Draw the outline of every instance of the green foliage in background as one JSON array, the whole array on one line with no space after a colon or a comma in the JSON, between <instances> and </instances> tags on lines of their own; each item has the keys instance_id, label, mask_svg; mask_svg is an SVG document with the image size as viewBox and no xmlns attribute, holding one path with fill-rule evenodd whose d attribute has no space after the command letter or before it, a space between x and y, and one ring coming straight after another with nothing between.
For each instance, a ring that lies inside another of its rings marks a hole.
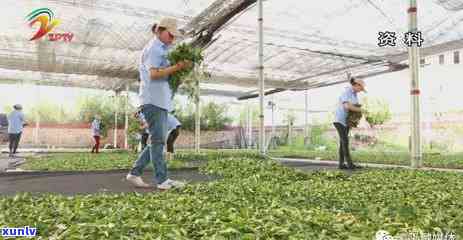
<instances>
[{"instance_id":1,"label":"green foliage in background","mask_svg":"<svg viewBox=\"0 0 463 240\"><path fill-rule=\"evenodd\" d=\"M286 114L285 113L284 123L289 126L293 126L295 122L296 118L296 116L294 110L288 110Z\"/></svg>"},{"instance_id":2,"label":"green foliage in background","mask_svg":"<svg viewBox=\"0 0 463 240\"><path fill-rule=\"evenodd\" d=\"M43 123L71 123L76 122L77 114L76 112L70 109L66 108L62 105L50 101L42 100L34 105L32 108L24 108L24 112L26 119L26 121L30 122L34 122L38 116L39 121ZM14 109L9 107L7 112L10 112Z\"/></svg>"},{"instance_id":3,"label":"green foliage in background","mask_svg":"<svg viewBox=\"0 0 463 240\"><path fill-rule=\"evenodd\" d=\"M213 102L210 102L206 104L201 104L201 111L200 126L201 130L219 131L225 129L226 126L232 123L232 119L227 116L227 109L225 105L221 105ZM195 106L189 102L188 105L184 106L184 107L177 105L175 112L175 115L182 124L182 129L190 131L194 131L195 125Z\"/></svg>"},{"instance_id":4,"label":"green foliage in background","mask_svg":"<svg viewBox=\"0 0 463 240\"><path fill-rule=\"evenodd\" d=\"M128 141L129 149L131 149L135 152L137 149L141 138L142 130L143 132L141 121L137 118L135 117L133 113L129 115L128 137Z\"/></svg>"},{"instance_id":5,"label":"green foliage in background","mask_svg":"<svg viewBox=\"0 0 463 240\"><path fill-rule=\"evenodd\" d=\"M392 117L390 110L389 104L384 100L377 98L365 98L363 101L363 107L361 107L365 109L369 112L365 113L365 115L366 120L372 128L378 125L381 125L385 123L391 119Z\"/></svg>"},{"instance_id":6,"label":"green foliage in background","mask_svg":"<svg viewBox=\"0 0 463 240\"><path fill-rule=\"evenodd\" d=\"M93 95L89 96L81 97L78 101L78 105L79 113L78 120L81 122L85 122L90 123L94 120L94 116L97 114L101 117L102 129L103 136L106 136L108 129L114 128L115 124L115 113L117 108L118 113L117 124L119 129L125 126L125 114L126 104L125 97L119 95L115 96L99 95ZM136 111L135 107L129 104L128 109L129 115L131 115Z\"/></svg>"},{"instance_id":7,"label":"green foliage in background","mask_svg":"<svg viewBox=\"0 0 463 240\"><path fill-rule=\"evenodd\" d=\"M220 105L214 102L209 102L209 103L203 106L201 110L201 115L203 119L204 117L205 126L206 126L205 130L209 130L216 131L222 130L233 121L232 120L231 118L227 116L227 107L224 105Z\"/></svg>"},{"instance_id":8,"label":"green foliage in background","mask_svg":"<svg viewBox=\"0 0 463 240\"><path fill-rule=\"evenodd\" d=\"M252 125L257 126L257 125L259 122L259 110L258 106L254 105L249 106L245 105L241 110L239 115L237 120L239 124L240 125L245 127L248 121L248 110L252 115L252 120L251 118L252 124ZM247 109L250 108L249 110Z\"/></svg>"}]
</instances>

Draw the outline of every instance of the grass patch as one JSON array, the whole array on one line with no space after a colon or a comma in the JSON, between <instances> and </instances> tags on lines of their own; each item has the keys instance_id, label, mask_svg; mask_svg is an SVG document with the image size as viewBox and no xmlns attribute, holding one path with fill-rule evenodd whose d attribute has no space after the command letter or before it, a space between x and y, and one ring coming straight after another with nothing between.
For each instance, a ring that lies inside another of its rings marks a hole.
<instances>
[{"instance_id":1,"label":"grass patch","mask_svg":"<svg viewBox=\"0 0 463 240\"><path fill-rule=\"evenodd\" d=\"M87 153L60 153L28 158L22 168L27 170L48 171L81 171L104 170L127 169L131 168L138 155L134 153L121 151L121 152L95 154ZM199 162L203 162L214 159L229 157L248 157L259 158L259 156L256 152L246 151L209 151L211 150L198 153L191 151L180 151L175 154L173 160L167 162L169 168L178 168L187 167ZM152 164L148 164L147 168L152 170Z\"/></svg>"},{"instance_id":2,"label":"grass patch","mask_svg":"<svg viewBox=\"0 0 463 240\"><path fill-rule=\"evenodd\" d=\"M410 165L410 155L406 152L394 152L368 151L360 150L351 152L352 158L354 162L369 163L400 165ZM423 164L427 167L444 168L459 169L463 169L463 153L446 154L424 153L423 156ZM305 150L276 150L270 152L269 155L273 157L295 158L312 159L318 158L322 160L338 160L338 155L337 151L327 151Z\"/></svg>"}]
</instances>

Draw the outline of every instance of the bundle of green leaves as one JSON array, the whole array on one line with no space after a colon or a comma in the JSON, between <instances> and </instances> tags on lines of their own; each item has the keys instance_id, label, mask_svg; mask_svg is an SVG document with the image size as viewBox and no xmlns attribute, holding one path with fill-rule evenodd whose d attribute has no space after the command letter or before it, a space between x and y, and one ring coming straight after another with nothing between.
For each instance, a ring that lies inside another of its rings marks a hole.
<instances>
[{"instance_id":1,"label":"bundle of green leaves","mask_svg":"<svg viewBox=\"0 0 463 240\"><path fill-rule=\"evenodd\" d=\"M362 117L362 113L360 112L350 111L348 112L347 123L350 128L356 128L358 125ZM356 104L353 106L360 107L362 106L360 104Z\"/></svg>"},{"instance_id":2,"label":"bundle of green leaves","mask_svg":"<svg viewBox=\"0 0 463 240\"><path fill-rule=\"evenodd\" d=\"M169 53L167 57L171 64L177 64L178 62L187 60L193 62L193 67L181 70L172 75L169 84L172 91L172 99L177 92L179 87L183 84L187 93L190 97L194 96L195 89L197 84L195 81L197 81L197 78L192 77L194 70L196 65L200 65L204 59L200 48L196 48L189 44L182 43Z\"/></svg>"},{"instance_id":3,"label":"bundle of green leaves","mask_svg":"<svg viewBox=\"0 0 463 240\"><path fill-rule=\"evenodd\" d=\"M392 116L389 105L386 100L379 98L365 98L364 101L364 106L368 111L365 115L365 119L369 124L371 128L376 127L374 126L382 125L388 121L392 118Z\"/></svg>"}]
</instances>

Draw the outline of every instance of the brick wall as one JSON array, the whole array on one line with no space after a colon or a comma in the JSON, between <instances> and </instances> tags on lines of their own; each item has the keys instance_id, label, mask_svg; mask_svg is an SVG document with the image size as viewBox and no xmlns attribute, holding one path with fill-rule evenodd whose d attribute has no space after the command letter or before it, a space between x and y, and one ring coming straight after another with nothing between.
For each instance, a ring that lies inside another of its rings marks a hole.
<instances>
[{"instance_id":1,"label":"brick wall","mask_svg":"<svg viewBox=\"0 0 463 240\"><path fill-rule=\"evenodd\" d=\"M201 131L201 137L200 141L202 146L212 145L223 146L223 147L235 145L237 141L236 142L237 131L233 129L232 130L222 131ZM194 148L194 132L186 131L181 131L181 132L176 142L177 147L182 148Z\"/></svg>"},{"instance_id":2,"label":"brick wall","mask_svg":"<svg viewBox=\"0 0 463 240\"><path fill-rule=\"evenodd\" d=\"M42 124L39 133L39 140L38 145L43 146L87 148L93 145L93 140L89 124L60 124L58 125ZM231 128L226 130L214 132L210 131L201 131L201 147L212 148L231 148L240 145L239 128ZM353 134L359 134L373 136L378 136L378 133L383 132L395 133L399 136L408 136L410 129L409 124L389 124L374 129L364 126L353 130ZM194 148L194 132L190 132L182 130L180 135L176 142L176 148ZM21 142L21 146L38 146L35 142L35 129L33 125L25 128L23 134ZM434 129L454 125L447 122L443 123L434 123L432 127L434 135L442 135L442 139L436 136L432 137L437 140L443 140L451 137L446 133L440 133L441 130ZM113 144L113 129L109 129L107 137L101 140L102 144ZM123 149L124 143L124 129L118 129L118 147ZM338 137L334 127L330 127L326 134L329 138L337 139ZM303 128L299 127L295 127L293 131L293 136L299 136L303 135ZM277 135L283 136L286 131L286 127L279 127L275 130ZM255 145L258 141L258 129L254 129L252 138ZM463 137L456 135L454 144L463 145ZM272 129L267 127L266 132L267 139ZM426 136L425 131L422 136Z\"/></svg>"},{"instance_id":3,"label":"brick wall","mask_svg":"<svg viewBox=\"0 0 463 240\"><path fill-rule=\"evenodd\" d=\"M93 145L93 138L88 124L72 125L41 125L38 134L38 143L35 142L36 135L36 131L35 127L25 127L21 140L21 145L47 145L59 147L89 147ZM110 129L106 138L101 139L101 144L103 145L107 143L113 144L113 129ZM118 129L118 147L123 147L124 143L124 129Z\"/></svg>"},{"instance_id":4,"label":"brick wall","mask_svg":"<svg viewBox=\"0 0 463 240\"><path fill-rule=\"evenodd\" d=\"M93 146L93 140L89 124L41 124L38 136L38 143L35 142L36 131L34 125L29 126L24 129L21 141L21 146L38 146L73 147L80 148ZM236 145L238 129L233 129L222 131L201 131L201 144L206 145L216 143L228 145ZM182 148L194 148L194 132L182 131L176 142L177 147ZM114 130L110 129L106 138L101 139L101 145L113 143L113 136ZM118 148L124 148L124 129L118 129Z\"/></svg>"}]
</instances>

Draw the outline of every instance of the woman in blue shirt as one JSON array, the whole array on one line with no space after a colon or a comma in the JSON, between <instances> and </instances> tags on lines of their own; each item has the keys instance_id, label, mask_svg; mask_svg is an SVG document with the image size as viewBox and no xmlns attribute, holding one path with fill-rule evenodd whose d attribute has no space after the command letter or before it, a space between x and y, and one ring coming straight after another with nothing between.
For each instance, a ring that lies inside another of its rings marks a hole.
<instances>
[{"instance_id":1,"label":"woman in blue shirt","mask_svg":"<svg viewBox=\"0 0 463 240\"><path fill-rule=\"evenodd\" d=\"M141 177L144 169L150 161L152 161L155 173L153 181L159 190L165 190L175 187L180 187L184 185L183 183L169 179L167 176L167 166L163 154L167 130L167 114L173 110L172 93L168 83L171 75L186 68L192 67L192 63L188 61L181 61L175 65L171 65L167 58L169 48L173 44L175 37L181 35L177 29L177 23L175 19L169 18L163 18L155 29L156 33L154 37L145 47L142 52L139 66L140 80L139 94L142 112L148 125L148 129L150 133L151 144L142 151L129 174L125 178L136 187L152 187L144 182Z\"/></svg>"}]
</instances>

